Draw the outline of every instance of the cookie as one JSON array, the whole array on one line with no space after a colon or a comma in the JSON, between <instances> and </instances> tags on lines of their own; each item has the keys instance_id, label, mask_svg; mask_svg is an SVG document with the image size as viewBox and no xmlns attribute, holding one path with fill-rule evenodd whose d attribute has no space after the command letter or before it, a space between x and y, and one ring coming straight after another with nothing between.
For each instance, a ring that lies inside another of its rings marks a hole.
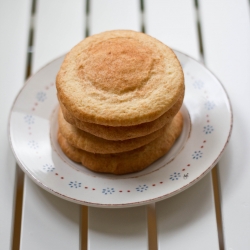
<instances>
[{"instance_id":1,"label":"cookie","mask_svg":"<svg viewBox=\"0 0 250 250\"><path fill-rule=\"evenodd\" d=\"M176 56L172 50L164 44L148 35L134 31L119 30L115 31L109 31L88 37L78 44L67 54L61 67L57 75L56 84L58 95L62 103L65 107L73 116L81 121L108 126L132 126L153 121L161 116L170 109L184 91L184 78L181 66Z\"/></svg>"},{"instance_id":2,"label":"cookie","mask_svg":"<svg viewBox=\"0 0 250 250\"><path fill-rule=\"evenodd\" d=\"M176 103L166 112L161 116L155 120L151 122L144 123L132 126L125 126L127 127L121 126L117 127L107 126L91 123L81 121L73 116L63 105L59 100L62 112L64 117L67 122L77 127L78 128L96 136L108 140L126 140L143 136L147 135L156 131L160 129L165 125L170 124L170 123L181 107L183 100L184 95L183 93Z\"/></svg>"},{"instance_id":3,"label":"cookie","mask_svg":"<svg viewBox=\"0 0 250 250\"><path fill-rule=\"evenodd\" d=\"M178 113L173 120L169 128L164 131L164 135L158 138L146 145L137 149L130 151L122 153L114 154L96 154L92 153L82 150L76 148L70 145L60 132L58 132L58 141L61 148L66 155L73 161L82 163L82 165L89 169L93 171L105 173L121 174L125 174L139 171L144 169L159 158L166 154L170 150L174 143L181 133L183 125L183 122L181 113Z\"/></svg>"},{"instance_id":4,"label":"cookie","mask_svg":"<svg viewBox=\"0 0 250 250\"><path fill-rule=\"evenodd\" d=\"M60 132L71 145L75 147L89 152L103 154L118 153L132 150L140 147L152 141L158 137L163 135L165 130L168 126L166 125L162 128L148 135L141 137L121 141L117 141L107 140L93 135L89 133L79 129L72 125L67 122L63 117L61 110L59 110L58 119L58 123Z\"/></svg>"}]
</instances>

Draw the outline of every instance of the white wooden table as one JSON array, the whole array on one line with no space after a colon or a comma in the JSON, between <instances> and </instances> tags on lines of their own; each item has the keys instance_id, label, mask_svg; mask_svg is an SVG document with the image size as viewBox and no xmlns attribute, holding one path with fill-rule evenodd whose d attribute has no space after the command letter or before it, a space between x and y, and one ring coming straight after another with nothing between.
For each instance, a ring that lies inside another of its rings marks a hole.
<instances>
[{"instance_id":1,"label":"white wooden table","mask_svg":"<svg viewBox=\"0 0 250 250\"><path fill-rule=\"evenodd\" d=\"M250 249L250 155L250 131L248 127L250 123L249 109L250 105L250 9L248 0L86 0L0 0L0 99L1 103L0 124L1 141L0 148L0 249L44 250L55 249L110 249L216 249L245 250ZM88 208L68 202L54 196L43 190L21 172L14 159L8 141L8 116L13 100L28 76L53 59L65 53L85 36L112 29L129 29L146 32L174 48L202 61L224 84L231 100L234 114L234 127L230 142L221 160L215 169L195 185L178 195L152 205L125 209L108 209Z\"/></svg>"}]
</instances>

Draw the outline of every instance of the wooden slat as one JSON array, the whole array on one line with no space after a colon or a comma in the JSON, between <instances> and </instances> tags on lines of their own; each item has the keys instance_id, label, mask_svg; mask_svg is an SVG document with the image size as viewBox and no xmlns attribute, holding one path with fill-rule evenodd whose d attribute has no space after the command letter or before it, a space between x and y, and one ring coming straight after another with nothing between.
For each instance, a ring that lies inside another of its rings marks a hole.
<instances>
[{"instance_id":1,"label":"wooden slat","mask_svg":"<svg viewBox=\"0 0 250 250\"><path fill-rule=\"evenodd\" d=\"M47 249L80 249L80 217L81 213L80 206L58 198L43 190L35 184L26 176L25 179L23 205L23 219L22 224L21 249L25 250L30 249L42 250ZM69 50L78 42L82 39L85 30L84 17L84 10L85 6L84 1L80 0L71 1L69 0L62 1L58 0L43 0L37 2L36 9L35 32L34 43L33 72L51 60L61 55Z\"/></svg>"},{"instance_id":2,"label":"wooden slat","mask_svg":"<svg viewBox=\"0 0 250 250\"><path fill-rule=\"evenodd\" d=\"M89 208L89 214L88 245L90 250L103 249L146 249L148 244L147 233L147 222L146 207L138 207L129 209L125 208L116 210ZM94 34L108 30L117 29L130 29L140 31L140 10L139 1L131 0L106 0L108 1L91 0L89 21L90 20L89 28L90 34Z\"/></svg>"},{"instance_id":3,"label":"wooden slat","mask_svg":"<svg viewBox=\"0 0 250 250\"><path fill-rule=\"evenodd\" d=\"M147 233L147 220L146 207L144 206L142 207L131 208L121 209L107 209L93 208L89 209L88 250L104 249L113 250L119 249L122 250L133 249L144 250L148 248Z\"/></svg>"},{"instance_id":4,"label":"wooden slat","mask_svg":"<svg viewBox=\"0 0 250 250\"><path fill-rule=\"evenodd\" d=\"M20 248L21 250L32 249L42 250L47 249L80 249L80 206L71 203L54 196L41 188L35 184L26 175L23 202L24 203L23 210L23 219L21 231L21 241Z\"/></svg>"},{"instance_id":5,"label":"wooden slat","mask_svg":"<svg viewBox=\"0 0 250 250\"><path fill-rule=\"evenodd\" d=\"M212 188L211 187L211 178L208 174L204 179L182 193L167 200L156 204L157 220L158 225L157 229L158 233L158 246L160 250L167 249L186 249L195 250L202 249L206 250L215 249L219 249L218 245L217 232L215 218L214 209Z\"/></svg>"},{"instance_id":6,"label":"wooden slat","mask_svg":"<svg viewBox=\"0 0 250 250\"><path fill-rule=\"evenodd\" d=\"M149 0L145 0L145 28L147 33L155 37L174 49L176 49L193 57L198 60L200 59L199 49L199 45L197 29L196 24L196 14L194 6L194 1L192 0L182 1L184 0L155 0L157 1Z\"/></svg>"},{"instance_id":7,"label":"wooden slat","mask_svg":"<svg viewBox=\"0 0 250 250\"><path fill-rule=\"evenodd\" d=\"M156 204L156 208L158 239L158 245L159 249L219 249L218 240L216 218L213 194L213 188L211 174L209 174L193 187L176 196ZM199 48L194 1L170 0L169 1L159 0L155 1L151 0L146 0L145 5L145 28L147 33L157 38L166 44L199 60Z\"/></svg>"},{"instance_id":8,"label":"wooden slat","mask_svg":"<svg viewBox=\"0 0 250 250\"><path fill-rule=\"evenodd\" d=\"M201 25L204 45L205 61L206 65L217 75L224 85L229 95L233 109L234 115L233 133L229 144L223 157L219 163L219 173L221 192L221 199L222 217L225 249L250 249L250 239L248 235L250 231L250 197L249 193L250 187L250 157L249 153L250 143L250 133L249 126L250 122L249 111L250 101L249 97L250 89L250 28L249 1L245 0L234 1L232 0L213 0L211 1L199 0L200 9Z\"/></svg>"},{"instance_id":9,"label":"wooden slat","mask_svg":"<svg viewBox=\"0 0 250 250\"><path fill-rule=\"evenodd\" d=\"M58 0L48 1L50 0L37 0L37 5L35 25L34 50L34 56L32 66L32 71L35 72L50 61L62 55L70 50L70 49L84 38L86 25L86 13L85 15L86 1L84 0L78 0L74 1L66 0L62 1Z\"/></svg>"},{"instance_id":10,"label":"wooden slat","mask_svg":"<svg viewBox=\"0 0 250 250\"><path fill-rule=\"evenodd\" d=\"M0 26L0 32L1 36L0 43L0 82L1 86L0 97L1 115L0 113L1 120L0 139L1 137L0 152L0 199L1 203L0 208L0 249L11 249L13 227L13 222L15 202L15 186L16 164L10 148L7 131L8 123L8 118L11 106L17 93L22 86L25 78L26 58L30 15L31 7L31 1L29 0L15 1L12 0L8 1L0 1L0 15L1 19Z\"/></svg>"},{"instance_id":11,"label":"wooden slat","mask_svg":"<svg viewBox=\"0 0 250 250\"><path fill-rule=\"evenodd\" d=\"M140 31L140 4L139 0L108 0L104 1L94 0L90 0L90 9L89 30L91 35L102 32L107 30L122 29L129 29L133 30Z\"/></svg>"}]
</instances>

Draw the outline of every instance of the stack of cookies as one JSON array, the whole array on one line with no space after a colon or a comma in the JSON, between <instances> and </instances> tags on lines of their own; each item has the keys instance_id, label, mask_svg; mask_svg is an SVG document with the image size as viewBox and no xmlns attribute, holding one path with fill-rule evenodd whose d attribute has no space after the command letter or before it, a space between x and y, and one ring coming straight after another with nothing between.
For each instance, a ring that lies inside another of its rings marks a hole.
<instances>
[{"instance_id":1,"label":"stack of cookies","mask_svg":"<svg viewBox=\"0 0 250 250\"><path fill-rule=\"evenodd\" d=\"M118 174L124 174L142 170L167 152L172 146L182 131L182 117L179 111L184 97L184 79L182 69L178 60L172 50L157 40L145 34L132 31L108 31L85 39L73 48L66 56L58 74L56 82L58 98L60 105L58 117L59 128L58 135L58 142L64 153L73 161L81 162L83 166L98 172Z\"/></svg>"}]
</instances>

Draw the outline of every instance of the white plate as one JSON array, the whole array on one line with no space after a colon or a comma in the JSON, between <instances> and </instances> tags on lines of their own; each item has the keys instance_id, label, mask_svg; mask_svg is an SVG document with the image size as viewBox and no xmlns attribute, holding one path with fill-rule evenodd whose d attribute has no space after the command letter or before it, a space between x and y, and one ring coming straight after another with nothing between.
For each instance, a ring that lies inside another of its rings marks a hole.
<instances>
[{"instance_id":1,"label":"white plate","mask_svg":"<svg viewBox=\"0 0 250 250\"><path fill-rule=\"evenodd\" d=\"M184 117L184 128L182 134L169 153L161 158L146 169L138 173L120 176L94 173L71 161L63 154L56 141L57 124L56 119L58 102L56 97L55 78L64 57L56 59L43 68L29 79L14 102L10 117L10 139L13 151L19 164L32 180L46 190L60 197L70 201L90 206L109 207L125 207L141 205L165 199L182 191L194 184L210 171L219 159L227 144L232 130L232 111L227 94L215 76L202 65L193 59L177 51L176 53L184 69L186 90L184 104L181 110Z\"/></svg>"}]
</instances>

